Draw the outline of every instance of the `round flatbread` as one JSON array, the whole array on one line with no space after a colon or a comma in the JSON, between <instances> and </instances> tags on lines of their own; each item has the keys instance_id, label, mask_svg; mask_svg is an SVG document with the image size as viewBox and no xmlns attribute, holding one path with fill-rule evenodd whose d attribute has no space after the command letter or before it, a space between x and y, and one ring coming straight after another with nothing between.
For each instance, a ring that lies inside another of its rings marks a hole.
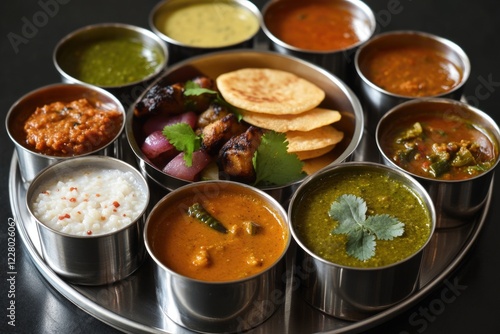
<instances>
[{"instance_id":1,"label":"round flatbread","mask_svg":"<svg viewBox=\"0 0 500 334\"><path fill-rule=\"evenodd\" d=\"M304 161L305 160L316 158L326 154L334 149L336 145L334 144L332 145L326 146L322 148L304 151L300 151L294 152L300 160Z\"/></svg>"},{"instance_id":2,"label":"round flatbread","mask_svg":"<svg viewBox=\"0 0 500 334\"><path fill-rule=\"evenodd\" d=\"M308 131L290 131L286 133L286 137L288 142L288 152L308 151L323 148L332 145L336 144L342 140L343 136L343 132L336 129L331 125L327 125L319 128Z\"/></svg>"},{"instance_id":3,"label":"round flatbread","mask_svg":"<svg viewBox=\"0 0 500 334\"><path fill-rule=\"evenodd\" d=\"M280 115L270 114L251 112L246 110L242 111L243 120L252 125L278 132L297 131L308 131L327 125L334 123L340 120L341 116L340 112L333 110L321 108L316 108L294 115Z\"/></svg>"},{"instance_id":4,"label":"round flatbread","mask_svg":"<svg viewBox=\"0 0 500 334\"><path fill-rule=\"evenodd\" d=\"M222 74L216 78L216 84L223 98L229 103L238 108L254 112L280 115L287 114L298 114L312 109L316 107L322 102L325 97L325 92L320 88L314 84L289 72L279 70L264 68L246 68Z\"/></svg>"}]
</instances>

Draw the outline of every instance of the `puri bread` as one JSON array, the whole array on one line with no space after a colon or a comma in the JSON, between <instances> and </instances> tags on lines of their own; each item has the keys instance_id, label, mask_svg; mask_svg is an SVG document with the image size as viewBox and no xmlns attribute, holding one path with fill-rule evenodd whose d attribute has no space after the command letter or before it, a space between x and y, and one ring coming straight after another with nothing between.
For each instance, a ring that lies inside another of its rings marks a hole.
<instances>
[{"instance_id":1,"label":"puri bread","mask_svg":"<svg viewBox=\"0 0 500 334\"><path fill-rule=\"evenodd\" d=\"M279 115L288 114L298 114L312 109L316 107L322 102L325 97L325 92L320 88L314 84L289 72L274 69L264 68L246 68L222 74L216 78L216 82L218 89L225 100L232 105L238 108L257 113L263 113Z\"/></svg>"},{"instance_id":2,"label":"puri bread","mask_svg":"<svg viewBox=\"0 0 500 334\"><path fill-rule=\"evenodd\" d=\"M336 158L334 154L333 154L328 153L321 156L314 158L305 160L304 163L302 170L308 175L310 175L327 166L334 162Z\"/></svg>"},{"instance_id":3,"label":"puri bread","mask_svg":"<svg viewBox=\"0 0 500 334\"><path fill-rule=\"evenodd\" d=\"M335 148L336 144L332 144L334 145L329 145L322 148L314 149L313 150L301 151L294 152L300 160L304 161L305 160L311 159L324 155L329 152L333 150Z\"/></svg>"},{"instance_id":4,"label":"puri bread","mask_svg":"<svg viewBox=\"0 0 500 334\"><path fill-rule=\"evenodd\" d=\"M278 132L297 131L307 131L340 121L341 115L338 111L322 108L315 108L298 114L282 114L278 115L274 114L259 113L243 110L241 112L244 121L252 125Z\"/></svg>"},{"instance_id":5,"label":"puri bread","mask_svg":"<svg viewBox=\"0 0 500 334\"><path fill-rule=\"evenodd\" d=\"M322 148L336 144L342 140L344 134L330 125L325 126L308 131L292 131L286 132L286 136L288 143L288 152L308 151Z\"/></svg>"}]
</instances>

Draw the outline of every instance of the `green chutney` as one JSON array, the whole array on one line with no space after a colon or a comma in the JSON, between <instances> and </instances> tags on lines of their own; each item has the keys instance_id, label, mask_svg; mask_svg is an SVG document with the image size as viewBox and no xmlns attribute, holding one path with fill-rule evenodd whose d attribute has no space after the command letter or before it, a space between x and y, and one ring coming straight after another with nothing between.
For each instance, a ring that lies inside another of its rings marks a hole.
<instances>
[{"instance_id":1,"label":"green chutney","mask_svg":"<svg viewBox=\"0 0 500 334\"><path fill-rule=\"evenodd\" d=\"M343 266L363 268L372 268L386 266L408 258L422 248L429 238L432 228L431 216L423 201L418 194L400 181L389 176L385 172L366 169L340 171L317 180L314 184L310 184L309 190L301 196L300 201L295 210L296 213L292 219L293 228L298 238L311 252L328 261ZM332 203L345 194L350 194L363 198L367 205L366 217L377 214L387 214L394 217L404 224L404 234L391 240L376 240L375 255L368 260L362 261L347 254L346 249L347 236L342 234L332 234L338 223L329 216L328 212Z\"/></svg>"},{"instance_id":2,"label":"green chutney","mask_svg":"<svg viewBox=\"0 0 500 334\"><path fill-rule=\"evenodd\" d=\"M72 67L71 74L80 81L91 84L104 87L120 86L140 81L149 76L155 73L164 61L164 56L159 49L149 48L140 40L125 38L103 39L81 45L65 56L65 62Z\"/></svg>"}]
</instances>

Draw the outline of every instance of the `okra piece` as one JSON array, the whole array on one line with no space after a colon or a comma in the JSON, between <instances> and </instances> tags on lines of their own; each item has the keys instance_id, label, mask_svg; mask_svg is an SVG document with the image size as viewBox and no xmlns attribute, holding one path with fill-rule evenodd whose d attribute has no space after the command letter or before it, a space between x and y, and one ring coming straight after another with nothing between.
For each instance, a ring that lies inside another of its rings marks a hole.
<instances>
[{"instance_id":1,"label":"okra piece","mask_svg":"<svg viewBox=\"0 0 500 334\"><path fill-rule=\"evenodd\" d=\"M249 235L253 235L257 234L260 227L260 225L252 221L245 221L244 223L243 221L243 225L245 229L245 230Z\"/></svg>"},{"instance_id":2,"label":"okra piece","mask_svg":"<svg viewBox=\"0 0 500 334\"><path fill-rule=\"evenodd\" d=\"M207 225L211 228L219 232L223 233L227 233L226 227L209 213L206 210L200 203L195 203L189 207L187 211L188 215L197 219Z\"/></svg>"}]
</instances>

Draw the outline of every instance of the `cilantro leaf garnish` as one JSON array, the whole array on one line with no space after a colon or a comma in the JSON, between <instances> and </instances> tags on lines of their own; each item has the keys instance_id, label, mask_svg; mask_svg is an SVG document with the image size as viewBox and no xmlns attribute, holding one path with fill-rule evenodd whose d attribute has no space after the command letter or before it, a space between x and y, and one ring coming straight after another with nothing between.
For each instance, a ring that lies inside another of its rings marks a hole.
<instances>
[{"instance_id":1,"label":"cilantro leaf garnish","mask_svg":"<svg viewBox=\"0 0 500 334\"><path fill-rule=\"evenodd\" d=\"M339 197L336 201L332 203L328 213L331 218L338 221L338 226L331 232L334 234L343 234L347 235L347 239L346 250L348 254L362 261L369 259L375 255L376 239L383 240L391 240L396 237L401 236L404 232L404 224L395 218L387 214L373 215L366 218L367 205L363 199L354 195L347 194Z\"/></svg>"},{"instance_id":2,"label":"cilantro leaf garnish","mask_svg":"<svg viewBox=\"0 0 500 334\"><path fill-rule=\"evenodd\" d=\"M165 126L162 132L163 134L176 149L184 152L184 160L188 167L192 166L192 162L193 152L199 149L201 145L201 137L195 134L195 133L189 124L181 122L166 126Z\"/></svg>"},{"instance_id":3,"label":"cilantro leaf garnish","mask_svg":"<svg viewBox=\"0 0 500 334\"><path fill-rule=\"evenodd\" d=\"M288 144L285 134L272 131L267 131L262 137L261 142L252 159L253 165L256 172L256 178L255 185L267 185L271 184L278 185L283 185L299 179L305 176L303 170L303 162L298 159L297 155L288 153Z\"/></svg>"},{"instance_id":4,"label":"cilantro leaf garnish","mask_svg":"<svg viewBox=\"0 0 500 334\"><path fill-rule=\"evenodd\" d=\"M189 96L196 96L204 94L210 94L215 95L214 101L220 105L225 107L237 116L239 122L242 120L242 114L239 109L225 101L222 97L219 92L210 89L204 88L192 81L186 81L184 88L184 95Z\"/></svg>"}]
</instances>

